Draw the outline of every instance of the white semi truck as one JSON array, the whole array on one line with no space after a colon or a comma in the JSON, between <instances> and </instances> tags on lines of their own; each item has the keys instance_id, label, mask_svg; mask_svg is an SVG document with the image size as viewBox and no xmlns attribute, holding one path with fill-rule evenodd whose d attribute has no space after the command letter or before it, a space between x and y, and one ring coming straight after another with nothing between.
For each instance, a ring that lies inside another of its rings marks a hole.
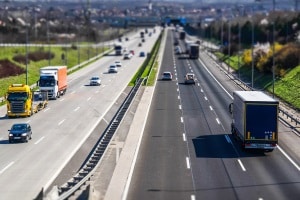
<instances>
[{"instance_id":1,"label":"white semi truck","mask_svg":"<svg viewBox=\"0 0 300 200\"><path fill-rule=\"evenodd\" d=\"M60 97L60 96L65 94L67 89L67 67L65 66L49 66L41 68L40 69L40 76L38 81L37 84L39 86L39 90L42 92L47 92L48 94L49 99L55 99Z\"/></svg>"}]
</instances>

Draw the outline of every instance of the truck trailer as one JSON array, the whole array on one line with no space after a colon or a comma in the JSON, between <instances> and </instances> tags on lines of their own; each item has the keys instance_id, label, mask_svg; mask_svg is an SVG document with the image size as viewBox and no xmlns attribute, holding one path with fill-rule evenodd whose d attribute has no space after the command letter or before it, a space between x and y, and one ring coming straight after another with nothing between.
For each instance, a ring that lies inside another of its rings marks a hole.
<instances>
[{"instance_id":1,"label":"truck trailer","mask_svg":"<svg viewBox=\"0 0 300 200\"><path fill-rule=\"evenodd\" d=\"M198 59L199 57L199 45L197 44L191 44L189 47L189 58L192 59Z\"/></svg>"},{"instance_id":2,"label":"truck trailer","mask_svg":"<svg viewBox=\"0 0 300 200\"><path fill-rule=\"evenodd\" d=\"M179 32L179 39L181 40L185 40L186 32L185 34L185 30L184 32L183 30Z\"/></svg>"},{"instance_id":3,"label":"truck trailer","mask_svg":"<svg viewBox=\"0 0 300 200\"><path fill-rule=\"evenodd\" d=\"M185 44L186 52L185 52L189 57L191 59L198 59L199 57L199 53L200 49L198 44L197 44L193 41L187 41L186 39Z\"/></svg>"},{"instance_id":4,"label":"truck trailer","mask_svg":"<svg viewBox=\"0 0 300 200\"><path fill-rule=\"evenodd\" d=\"M114 45L115 55L118 55L116 56L121 55L123 54L123 46L121 42L116 42Z\"/></svg>"},{"instance_id":5,"label":"truck trailer","mask_svg":"<svg viewBox=\"0 0 300 200\"><path fill-rule=\"evenodd\" d=\"M49 99L55 99L60 97L60 96L65 94L67 89L67 67L65 66L49 66L41 68L40 69L40 77L38 82L36 83L38 84L40 91L49 93L48 94Z\"/></svg>"},{"instance_id":6,"label":"truck trailer","mask_svg":"<svg viewBox=\"0 0 300 200\"><path fill-rule=\"evenodd\" d=\"M279 102L260 91L233 91L233 102L229 106L229 110L232 116L231 131L233 135L237 139L241 140L242 148L247 149L262 149L266 151L273 151L277 147L278 141L278 116Z\"/></svg>"},{"instance_id":7,"label":"truck trailer","mask_svg":"<svg viewBox=\"0 0 300 200\"><path fill-rule=\"evenodd\" d=\"M28 117L37 112L43 109L47 106L48 102L48 97L46 92L36 91L32 91L30 87L30 86L22 84L13 84L8 87L8 88L6 96L7 106L7 116L10 117Z\"/></svg>"}]
</instances>

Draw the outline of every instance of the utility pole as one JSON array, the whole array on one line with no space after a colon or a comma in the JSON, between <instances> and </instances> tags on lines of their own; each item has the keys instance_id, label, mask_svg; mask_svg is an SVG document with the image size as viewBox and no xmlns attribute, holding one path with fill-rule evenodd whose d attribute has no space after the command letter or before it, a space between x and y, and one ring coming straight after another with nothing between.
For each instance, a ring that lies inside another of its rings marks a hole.
<instances>
[{"instance_id":1,"label":"utility pole","mask_svg":"<svg viewBox=\"0 0 300 200\"><path fill-rule=\"evenodd\" d=\"M273 97L274 99L275 93L275 22L273 22L273 35L272 33L273 38L272 53L272 85Z\"/></svg>"},{"instance_id":2,"label":"utility pole","mask_svg":"<svg viewBox=\"0 0 300 200\"><path fill-rule=\"evenodd\" d=\"M252 64L251 75L251 86L253 89L254 85L254 28L253 19L251 20L252 28L251 47Z\"/></svg>"}]
</instances>

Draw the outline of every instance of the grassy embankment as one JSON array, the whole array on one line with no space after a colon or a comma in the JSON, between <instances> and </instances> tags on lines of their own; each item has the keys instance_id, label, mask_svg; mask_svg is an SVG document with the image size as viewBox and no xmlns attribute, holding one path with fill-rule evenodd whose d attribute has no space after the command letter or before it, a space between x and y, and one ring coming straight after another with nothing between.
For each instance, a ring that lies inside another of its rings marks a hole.
<instances>
[{"instance_id":1,"label":"grassy embankment","mask_svg":"<svg viewBox=\"0 0 300 200\"><path fill-rule=\"evenodd\" d=\"M39 68L50 65L67 65L68 69L101 53L107 49L107 47L94 48L88 47L80 47L80 49L74 48L51 47L51 53L54 54L54 58L49 61L44 59L36 62L30 60L27 66L28 72L28 84L30 85L34 84L38 80L39 74ZM26 69L26 64L19 63L13 60L13 57L17 55L26 55L26 47L1 47L0 61L7 59L16 65ZM14 83L19 83L26 84L26 72L24 74L2 78L0 80L0 97L4 96L7 90L8 86ZM46 52L48 51L49 47L45 46L46 47L28 47L27 49L28 53L39 52L43 51ZM62 59L62 54L65 54L65 59Z\"/></svg>"},{"instance_id":2,"label":"grassy embankment","mask_svg":"<svg viewBox=\"0 0 300 200\"><path fill-rule=\"evenodd\" d=\"M163 31L161 34L155 43L155 44L152 49L149 57L147 57L142 65L137 72L133 77L129 84L131 86L133 86L137 79L140 78L147 78L147 86L153 86L156 79L156 75L158 67L157 56L160 46L161 40L163 35Z\"/></svg>"},{"instance_id":3,"label":"grassy embankment","mask_svg":"<svg viewBox=\"0 0 300 200\"><path fill-rule=\"evenodd\" d=\"M296 109L300 111L300 65L293 69L289 70L284 77L278 78L275 81L274 90L275 96L281 99L289 104ZM260 89L265 90L272 94L273 92L273 81L272 74L265 74L258 72L256 69L254 72L254 87ZM238 62L238 56L232 56L229 63L228 57L225 57L225 61L227 64L230 63L230 66L238 72L238 70L241 72L236 74L240 74L242 78L250 82L252 73L251 67L242 67L239 69ZM216 54L220 58L224 58L222 54ZM241 62L241 66L244 64Z\"/></svg>"}]
</instances>

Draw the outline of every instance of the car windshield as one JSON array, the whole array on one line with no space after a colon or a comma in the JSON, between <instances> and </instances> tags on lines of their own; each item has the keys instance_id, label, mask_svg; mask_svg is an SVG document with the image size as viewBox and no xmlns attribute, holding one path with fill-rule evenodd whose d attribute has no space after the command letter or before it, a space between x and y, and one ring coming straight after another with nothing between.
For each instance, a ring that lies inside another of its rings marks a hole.
<instances>
[{"instance_id":1,"label":"car windshield","mask_svg":"<svg viewBox=\"0 0 300 200\"><path fill-rule=\"evenodd\" d=\"M164 76L170 76L171 74L167 72L163 73Z\"/></svg>"},{"instance_id":2,"label":"car windshield","mask_svg":"<svg viewBox=\"0 0 300 200\"><path fill-rule=\"evenodd\" d=\"M11 129L14 130L21 130L19 131L23 130L26 130L26 124L14 124Z\"/></svg>"},{"instance_id":3,"label":"car windshield","mask_svg":"<svg viewBox=\"0 0 300 200\"><path fill-rule=\"evenodd\" d=\"M116 68L116 66L110 66L110 68Z\"/></svg>"},{"instance_id":4,"label":"car windshield","mask_svg":"<svg viewBox=\"0 0 300 200\"><path fill-rule=\"evenodd\" d=\"M99 77L92 77L91 80L99 80Z\"/></svg>"}]
</instances>

